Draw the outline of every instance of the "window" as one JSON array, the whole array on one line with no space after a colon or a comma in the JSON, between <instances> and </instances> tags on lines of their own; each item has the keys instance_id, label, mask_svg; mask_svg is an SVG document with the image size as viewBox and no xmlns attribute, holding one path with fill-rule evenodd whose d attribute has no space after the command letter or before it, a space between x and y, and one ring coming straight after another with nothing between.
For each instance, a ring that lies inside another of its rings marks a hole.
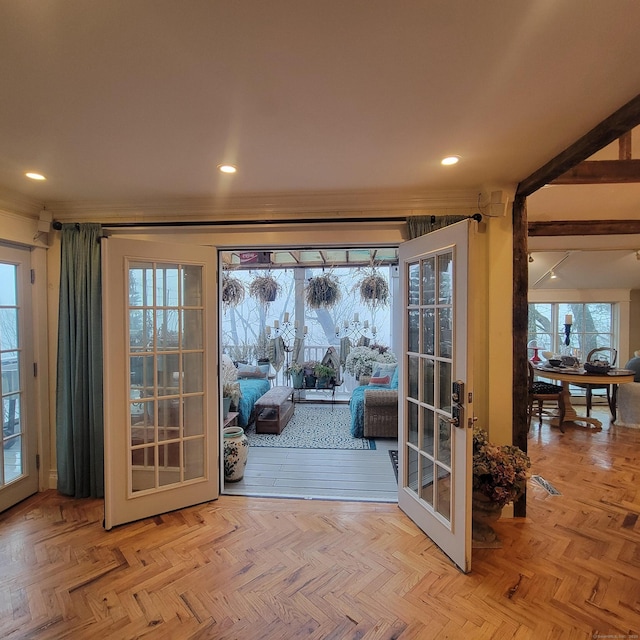
<instances>
[{"instance_id":1,"label":"window","mask_svg":"<svg viewBox=\"0 0 640 640\"><path fill-rule=\"evenodd\" d=\"M617 348L618 342L615 319L616 305L612 303L533 303L529 304L528 336L529 344L535 343L540 350L577 356L583 362L591 350L598 347L609 346ZM571 320L568 336L565 325L567 319Z\"/></svg>"}]
</instances>

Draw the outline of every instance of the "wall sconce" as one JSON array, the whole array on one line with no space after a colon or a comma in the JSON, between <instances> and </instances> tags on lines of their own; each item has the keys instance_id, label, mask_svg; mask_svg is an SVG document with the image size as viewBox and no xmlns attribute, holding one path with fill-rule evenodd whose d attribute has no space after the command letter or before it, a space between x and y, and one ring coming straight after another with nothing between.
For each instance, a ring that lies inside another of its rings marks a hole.
<instances>
[{"instance_id":1,"label":"wall sconce","mask_svg":"<svg viewBox=\"0 0 640 640\"><path fill-rule=\"evenodd\" d=\"M555 271L551 270L550 273L550 279L556 279L557 277Z\"/></svg>"},{"instance_id":2,"label":"wall sconce","mask_svg":"<svg viewBox=\"0 0 640 640\"><path fill-rule=\"evenodd\" d=\"M533 263L534 261L534 259L531 253L529 253L528 256L528 261L529 263Z\"/></svg>"}]
</instances>

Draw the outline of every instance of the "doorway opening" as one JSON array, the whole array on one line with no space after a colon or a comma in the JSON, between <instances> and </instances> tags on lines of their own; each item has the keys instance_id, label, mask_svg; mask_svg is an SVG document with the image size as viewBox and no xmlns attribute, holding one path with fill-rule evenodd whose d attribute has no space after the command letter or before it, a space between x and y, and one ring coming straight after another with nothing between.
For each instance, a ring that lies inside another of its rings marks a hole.
<instances>
[{"instance_id":1,"label":"doorway opening","mask_svg":"<svg viewBox=\"0 0 640 640\"><path fill-rule=\"evenodd\" d=\"M364 361L370 352L377 352L375 363L394 365L398 360L392 348L394 335L393 300L398 294L397 247L353 248L340 247L275 249L268 247L256 250L225 250L220 252L220 330L222 427L240 426L249 440L248 462L241 481L224 481L223 494L391 502L398 501L393 453L397 448L397 390L395 394L395 428L382 437L366 437L358 423L364 419L358 403L350 401L355 394L364 396L362 386L370 387L374 364ZM259 400L277 387L292 406L289 412ZM391 392L391 375L373 379Z\"/></svg>"}]
</instances>

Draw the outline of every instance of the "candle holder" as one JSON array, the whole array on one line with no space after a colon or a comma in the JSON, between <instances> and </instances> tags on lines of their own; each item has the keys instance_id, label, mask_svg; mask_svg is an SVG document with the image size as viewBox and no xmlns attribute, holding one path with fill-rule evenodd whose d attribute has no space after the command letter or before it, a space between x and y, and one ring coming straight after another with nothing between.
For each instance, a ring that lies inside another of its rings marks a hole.
<instances>
[{"instance_id":1,"label":"candle holder","mask_svg":"<svg viewBox=\"0 0 640 640\"><path fill-rule=\"evenodd\" d=\"M296 339L304 340L307 335L307 327L306 325L301 332L297 322L293 323L289 320L290 314L285 312L284 316L285 320L281 323L277 320L274 321L273 326L266 325L265 330L265 334L268 339L281 339L285 353L286 360L285 365L285 371L289 370L290 362L290 355L294 349Z\"/></svg>"},{"instance_id":2,"label":"candle holder","mask_svg":"<svg viewBox=\"0 0 640 640\"><path fill-rule=\"evenodd\" d=\"M570 336L572 324L566 323L564 325L564 329L565 337L564 344L569 347L570 341Z\"/></svg>"},{"instance_id":3,"label":"candle holder","mask_svg":"<svg viewBox=\"0 0 640 640\"><path fill-rule=\"evenodd\" d=\"M352 346L356 346L363 338L375 340L377 334L377 330L375 326L369 326L368 321L360 322L357 314L352 321L345 321L343 326L336 325L335 335L339 339L348 338Z\"/></svg>"},{"instance_id":4,"label":"candle holder","mask_svg":"<svg viewBox=\"0 0 640 640\"><path fill-rule=\"evenodd\" d=\"M541 362L541 358L539 357L538 353L541 349L537 344L536 340L532 340L527 345L528 349L533 350L533 355L530 359L530 362L534 364L538 364Z\"/></svg>"}]
</instances>

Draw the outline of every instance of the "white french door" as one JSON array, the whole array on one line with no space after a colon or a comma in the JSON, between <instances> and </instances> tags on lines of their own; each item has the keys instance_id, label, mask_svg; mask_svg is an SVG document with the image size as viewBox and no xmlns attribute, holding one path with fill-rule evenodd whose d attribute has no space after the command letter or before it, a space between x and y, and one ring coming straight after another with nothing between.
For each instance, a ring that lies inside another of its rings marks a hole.
<instances>
[{"instance_id":1,"label":"white french door","mask_svg":"<svg viewBox=\"0 0 640 640\"><path fill-rule=\"evenodd\" d=\"M185 507L217 498L219 494L219 457L217 359L216 329L217 321L216 250L211 247L138 241L111 237L103 242L103 295L105 455L105 528Z\"/></svg>"},{"instance_id":2,"label":"white french door","mask_svg":"<svg viewBox=\"0 0 640 640\"><path fill-rule=\"evenodd\" d=\"M401 509L466 573L471 569L472 404L471 345L467 339L468 317L468 280L469 256L477 222L467 220L401 244L399 253L402 299L402 370L400 394L398 501Z\"/></svg>"},{"instance_id":3,"label":"white french door","mask_svg":"<svg viewBox=\"0 0 640 640\"><path fill-rule=\"evenodd\" d=\"M30 250L0 245L0 362L2 409L2 436L0 440L0 512L5 510L38 491L37 450L37 433L33 408L35 404L34 391L34 362L32 348L31 274Z\"/></svg>"}]
</instances>

